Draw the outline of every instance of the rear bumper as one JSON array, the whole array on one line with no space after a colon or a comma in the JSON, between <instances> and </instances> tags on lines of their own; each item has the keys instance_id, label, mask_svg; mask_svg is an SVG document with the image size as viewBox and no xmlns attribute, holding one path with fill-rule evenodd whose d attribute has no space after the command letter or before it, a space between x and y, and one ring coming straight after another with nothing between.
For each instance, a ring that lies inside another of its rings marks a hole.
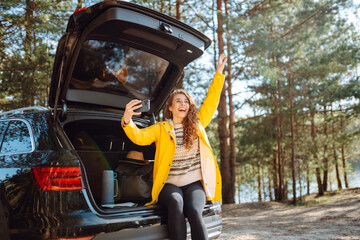
<instances>
[{"instance_id":1,"label":"rear bumper","mask_svg":"<svg viewBox=\"0 0 360 240\"><path fill-rule=\"evenodd\" d=\"M127 230L97 235L93 240L108 240L117 239L136 240L153 240L168 239L166 227L166 225L160 225L160 224L154 226L136 229Z\"/></svg>"},{"instance_id":2,"label":"rear bumper","mask_svg":"<svg viewBox=\"0 0 360 240\"><path fill-rule=\"evenodd\" d=\"M97 235L93 240L108 240L115 239L138 240L152 240L169 239L168 237L166 225L157 224L150 227L139 228L137 229L125 230L117 232L102 234ZM216 214L212 216L204 217L204 220L208 231L208 235L209 239L216 239L221 234L222 226L222 218ZM190 227L187 222L187 233L188 231L187 239L191 239L190 231Z\"/></svg>"}]
</instances>

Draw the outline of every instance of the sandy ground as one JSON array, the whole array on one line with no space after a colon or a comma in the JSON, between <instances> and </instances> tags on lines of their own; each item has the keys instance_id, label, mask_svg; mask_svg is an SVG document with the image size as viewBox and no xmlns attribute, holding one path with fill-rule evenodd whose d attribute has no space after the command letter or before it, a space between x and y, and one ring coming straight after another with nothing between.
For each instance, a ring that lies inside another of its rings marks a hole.
<instances>
[{"instance_id":1,"label":"sandy ground","mask_svg":"<svg viewBox=\"0 0 360 240\"><path fill-rule=\"evenodd\" d=\"M273 202L253 203L235 204L223 205L223 231L218 239L223 240L227 240L231 239L236 240L253 240L257 239L282 240L311 240L316 239L337 240L360 239L360 188L355 189L350 189L336 192L328 193L323 197L317 197L314 195L306 196L303 206L294 206L289 204Z\"/></svg>"}]
</instances>

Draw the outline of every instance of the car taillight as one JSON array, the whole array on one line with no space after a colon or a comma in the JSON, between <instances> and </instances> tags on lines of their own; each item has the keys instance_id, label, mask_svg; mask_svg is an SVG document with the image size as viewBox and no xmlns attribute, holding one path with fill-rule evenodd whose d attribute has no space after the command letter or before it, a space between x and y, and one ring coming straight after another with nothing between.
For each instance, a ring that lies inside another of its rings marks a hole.
<instances>
[{"instance_id":1,"label":"car taillight","mask_svg":"<svg viewBox=\"0 0 360 240\"><path fill-rule=\"evenodd\" d=\"M36 180L40 187L44 190L56 191L61 190L82 190L81 172L80 167L39 167L37 168L33 168L34 175Z\"/></svg>"},{"instance_id":2,"label":"car taillight","mask_svg":"<svg viewBox=\"0 0 360 240\"><path fill-rule=\"evenodd\" d=\"M62 238L46 239L41 239L44 240L91 240L91 239L95 237L93 236L88 236L90 237L85 237L69 238Z\"/></svg>"},{"instance_id":3,"label":"car taillight","mask_svg":"<svg viewBox=\"0 0 360 240\"><path fill-rule=\"evenodd\" d=\"M86 9L86 7L82 7L81 9L76 9L73 14L73 15L81 11L87 10Z\"/></svg>"}]
</instances>

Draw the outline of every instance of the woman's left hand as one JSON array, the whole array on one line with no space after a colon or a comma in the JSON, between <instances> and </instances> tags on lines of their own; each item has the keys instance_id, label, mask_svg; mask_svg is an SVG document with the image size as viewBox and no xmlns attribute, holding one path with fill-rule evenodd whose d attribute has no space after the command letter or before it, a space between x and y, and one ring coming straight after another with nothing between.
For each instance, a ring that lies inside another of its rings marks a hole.
<instances>
[{"instance_id":1,"label":"woman's left hand","mask_svg":"<svg viewBox=\"0 0 360 240\"><path fill-rule=\"evenodd\" d=\"M218 60L217 67L216 72L217 70L217 72L222 74L225 64L227 60L227 58L225 54L221 54Z\"/></svg>"}]
</instances>

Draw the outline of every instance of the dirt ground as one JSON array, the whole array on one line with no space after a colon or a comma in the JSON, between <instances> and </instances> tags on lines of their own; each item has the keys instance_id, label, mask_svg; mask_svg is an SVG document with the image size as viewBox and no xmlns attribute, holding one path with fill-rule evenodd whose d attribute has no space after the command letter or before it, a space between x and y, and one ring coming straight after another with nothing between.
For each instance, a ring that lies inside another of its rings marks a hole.
<instances>
[{"instance_id":1,"label":"dirt ground","mask_svg":"<svg viewBox=\"0 0 360 240\"><path fill-rule=\"evenodd\" d=\"M360 239L360 188L327 193L322 197L318 197L311 195L305 197L301 206L295 206L285 203L271 202L234 204L222 205L223 215L223 231L218 239L223 240L256 240L260 239L273 240L311 240L315 239L330 240L337 240Z\"/></svg>"}]
</instances>

